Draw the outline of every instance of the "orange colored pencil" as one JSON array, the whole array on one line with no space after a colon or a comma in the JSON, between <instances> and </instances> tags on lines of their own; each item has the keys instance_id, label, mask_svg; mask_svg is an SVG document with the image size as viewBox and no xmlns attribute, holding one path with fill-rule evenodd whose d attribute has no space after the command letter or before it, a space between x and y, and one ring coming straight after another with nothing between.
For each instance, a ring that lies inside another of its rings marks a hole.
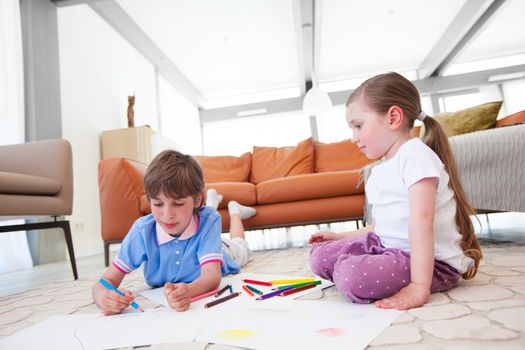
<instances>
[{"instance_id":1,"label":"orange colored pencil","mask_svg":"<svg viewBox=\"0 0 525 350\"><path fill-rule=\"evenodd\" d=\"M249 289L248 289L246 285L243 285L242 287L250 296L254 296L254 293Z\"/></svg>"}]
</instances>

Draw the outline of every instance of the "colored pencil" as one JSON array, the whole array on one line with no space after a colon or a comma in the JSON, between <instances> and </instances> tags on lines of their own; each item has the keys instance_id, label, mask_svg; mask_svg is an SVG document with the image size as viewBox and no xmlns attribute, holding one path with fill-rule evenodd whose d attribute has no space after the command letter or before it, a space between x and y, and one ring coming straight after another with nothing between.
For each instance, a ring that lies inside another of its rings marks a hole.
<instances>
[{"instance_id":1,"label":"colored pencil","mask_svg":"<svg viewBox=\"0 0 525 350\"><path fill-rule=\"evenodd\" d=\"M109 290L115 291L117 293L122 296L125 296L125 293L124 293L105 280L101 278L99 281L103 286ZM133 301L130 305L134 308L139 311L144 312L144 311L137 303Z\"/></svg>"},{"instance_id":2,"label":"colored pencil","mask_svg":"<svg viewBox=\"0 0 525 350\"><path fill-rule=\"evenodd\" d=\"M229 284L225 286L221 289L215 294L215 297L217 297L224 293L225 291L229 289L231 294L232 290L231 285L229 285Z\"/></svg>"},{"instance_id":3,"label":"colored pencil","mask_svg":"<svg viewBox=\"0 0 525 350\"><path fill-rule=\"evenodd\" d=\"M266 286L272 286L272 283L270 282L260 281L248 279L244 279L243 282L249 284L254 284Z\"/></svg>"},{"instance_id":4,"label":"colored pencil","mask_svg":"<svg viewBox=\"0 0 525 350\"><path fill-rule=\"evenodd\" d=\"M265 294L263 292L249 285L246 285L247 288L253 292L259 295Z\"/></svg>"},{"instance_id":5,"label":"colored pencil","mask_svg":"<svg viewBox=\"0 0 525 350\"><path fill-rule=\"evenodd\" d=\"M211 291L210 291L197 296L191 298L190 300L191 302L195 302L202 299L213 295L217 293L219 291L216 289Z\"/></svg>"},{"instance_id":6,"label":"colored pencil","mask_svg":"<svg viewBox=\"0 0 525 350\"><path fill-rule=\"evenodd\" d=\"M287 285L281 286L274 288L271 289L274 290L281 290L290 287L294 288L298 288L303 286L312 284L314 285L318 285L322 284L322 281L318 280L319 281L307 282L302 283Z\"/></svg>"},{"instance_id":7,"label":"colored pencil","mask_svg":"<svg viewBox=\"0 0 525 350\"><path fill-rule=\"evenodd\" d=\"M299 292L305 290L316 287L316 285L314 284L310 284L297 288L295 288L283 291L280 291L281 293L277 295L281 296L285 296Z\"/></svg>"},{"instance_id":8,"label":"colored pencil","mask_svg":"<svg viewBox=\"0 0 525 350\"><path fill-rule=\"evenodd\" d=\"M293 284L309 282L314 282L315 280L315 278L304 278L300 279L291 279L275 280L269 281L273 284L271 285L278 284Z\"/></svg>"},{"instance_id":9,"label":"colored pencil","mask_svg":"<svg viewBox=\"0 0 525 350\"><path fill-rule=\"evenodd\" d=\"M216 305L224 302L240 295L240 292L235 292L219 299L217 299L204 305L205 308L209 308Z\"/></svg>"},{"instance_id":10,"label":"colored pencil","mask_svg":"<svg viewBox=\"0 0 525 350\"><path fill-rule=\"evenodd\" d=\"M294 288L289 287L289 288L281 290L279 290L268 293L262 295L255 299L258 300L264 300L278 295L283 292L288 290L292 290Z\"/></svg>"},{"instance_id":11,"label":"colored pencil","mask_svg":"<svg viewBox=\"0 0 525 350\"><path fill-rule=\"evenodd\" d=\"M245 285L242 286L242 287L250 296L254 296L254 293Z\"/></svg>"}]
</instances>

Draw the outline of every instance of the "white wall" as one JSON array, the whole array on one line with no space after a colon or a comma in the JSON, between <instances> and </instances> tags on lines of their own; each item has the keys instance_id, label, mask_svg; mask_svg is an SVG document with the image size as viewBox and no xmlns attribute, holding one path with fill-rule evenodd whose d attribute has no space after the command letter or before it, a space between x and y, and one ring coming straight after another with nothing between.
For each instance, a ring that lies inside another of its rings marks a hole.
<instances>
[{"instance_id":1,"label":"white wall","mask_svg":"<svg viewBox=\"0 0 525 350\"><path fill-rule=\"evenodd\" d=\"M158 130L158 108L157 104L154 67L93 11L86 5L58 8L58 19L61 81L62 124L63 137L71 142L73 149L74 173L74 203L73 214L69 217L72 227L75 252L78 257L102 253L103 245L100 232L100 216L97 167L100 159L100 135L101 131L127 127L127 96L136 93L135 112L135 126L149 124L154 130ZM199 138L198 134L192 136Z\"/></svg>"},{"instance_id":2,"label":"white wall","mask_svg":"<svg viewBox=\"0 0 525 350\"><path fill-rule=\"evenodd\" d=\"M202 154L202 141L199 113L198 109L181 94L175 89L161 76L159 76L159 98L162 133L167 137L177 142L180 151L187 154L198 155Z\"/></svg>"}]
</instances>

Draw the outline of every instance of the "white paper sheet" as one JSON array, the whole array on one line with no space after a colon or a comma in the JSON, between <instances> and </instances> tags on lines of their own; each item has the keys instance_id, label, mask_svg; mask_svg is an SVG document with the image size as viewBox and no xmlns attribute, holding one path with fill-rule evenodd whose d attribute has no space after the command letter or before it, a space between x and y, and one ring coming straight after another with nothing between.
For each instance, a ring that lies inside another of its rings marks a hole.
<instances>
[{"instance_id":1,"label":"white paper sheet","mask_svg":"<svg viewBox=\"0 0 525 350\"><path fill-rule=\"evenodd\" d=\"M380 309L372 305L361 305L348 302L336 302L296 300L292 303L259 303L243 309L235 310L229 305L227 310L221 313L221 318L211 320L199 334L195 340L255 349L343 349L358 350L363 349L401 314L401 311Z\"/></svg>"},{"instance_id":2,"label":"white paper sheet","mask_svg":"<svg viewBox=\"0 0 525 350\"><path fill-rule=\"evenodd\" d=\"M133 346L147 345L160 343L191 342L199 332L203 325L193 313L181 313L168 309L162 309L134 313L128 313L112 316L104 316L100 314L68 315L51 317L37 324L27 328L9 337L0 340L0 349L37 349L41 350L70 349L110 349Z\"/></svg>"},{"instance_id":3,"label":"white paper sheet","mask_svg":"<svg viewBox=\"0 0 525 350\"><path fill-rule=\"evenodd\" d=\"M400 315L400 311L379 309L372 305L360 305L345 301L341 302L332 302L324 300L298 300L294 298L331 285L331 282L323 281L322 285L287 297L275 297L262 301L258 301L244 293L237 297L208 309L202 307L206 303L216 298L212 296L193 303L187 312L177 312L168 308L148 311L143 313L129 312L114 316L104 316L100 314L54 316L44 321L21 331L12 336L0 340L0 349L27 349L36 348L40 350L53 349L107 349L155 344L198 341L224 344L255 349L312 348L341 349L363 349L378 335ZM295 276L252 274L239 274L224 278L220 285L232 284L235 291L241 290L242 279L268 280L299 278ZM166 302L161 289L142 292L145 296L160 303ZM256 286L265 292L269 291L270 287Z\"/></svg>"}]
</instances>

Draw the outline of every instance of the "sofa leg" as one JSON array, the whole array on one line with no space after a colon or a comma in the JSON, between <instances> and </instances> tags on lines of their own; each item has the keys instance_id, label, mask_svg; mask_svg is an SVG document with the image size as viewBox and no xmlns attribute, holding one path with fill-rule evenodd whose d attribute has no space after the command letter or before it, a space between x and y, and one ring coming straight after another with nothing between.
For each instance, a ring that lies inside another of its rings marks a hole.
<instances>
[{"instance_id":1,"label":"sofa leg","mask_svg":"<svg viewBox=\"0 0 525 350\"><path fill-rule=\"evenodd\" d=\"M110 243L108 242L104 242L104 255L105 267L108 267L109 265L109 249Z\"/></svg>"}]
</instances>

